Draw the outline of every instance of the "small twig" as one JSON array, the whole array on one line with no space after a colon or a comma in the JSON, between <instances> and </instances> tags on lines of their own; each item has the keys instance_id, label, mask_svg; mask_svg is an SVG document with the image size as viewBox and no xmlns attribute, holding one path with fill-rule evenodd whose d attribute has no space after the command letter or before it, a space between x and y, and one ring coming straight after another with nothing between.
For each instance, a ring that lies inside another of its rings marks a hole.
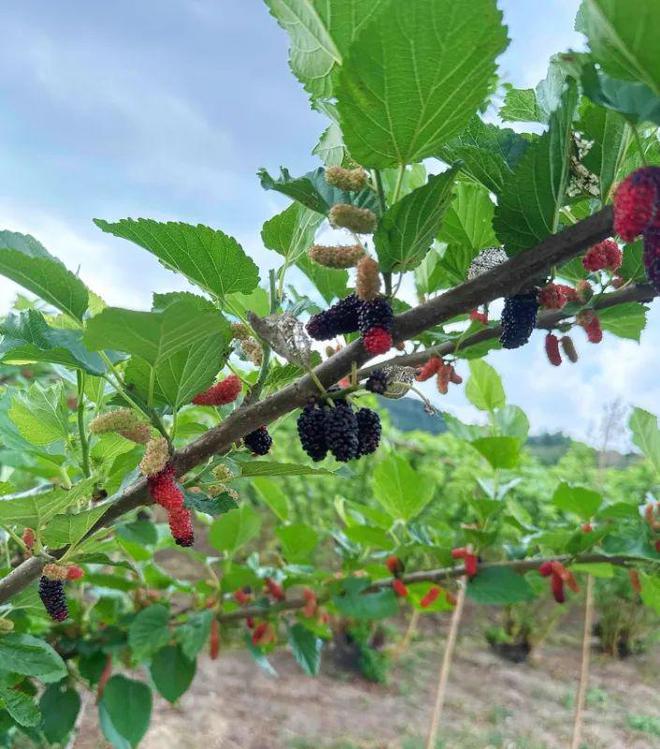
<instances>
[{"instance_id":1,"label":"small twig","mask_svg":"<svg viewBox=\"0 0 660 749\"><path fill-rule=\"evenodd\" d=\"M426 745L426 749L435 749L438 730L444 704L447 685L459 627L464 606L466 591L466 581L464 578L460 584L456 605L452 613L451 622L440 671L435 701Z\"/></svg>"},{"instance_id":2,"label":"small twig","mask_svg":"<svg viewBox=\"0 0 660 749\"><path fill-rule=\"evenodd\" d=\"M85 373L80 370L76 370L77 382L77 420L81 450L81 467L85 477L91 476L89 460L89 445L86 433L84 419L84 401Z\"/></svg>"},{"instance_id":3,"label":"small twig","mask_svg":"<svg viewBox=\"0 0 660 749\"><path fill-rule=\"evenodd\" d=\"M573 734L571 745L571 749L579 749L581 742L582 722L589 677L589 672L594 608L593 603L593 595L594 579L592 575L588 575L586 593L584 626L582 648L580 676L575 703Z\"/></svg>"}]
</instances>

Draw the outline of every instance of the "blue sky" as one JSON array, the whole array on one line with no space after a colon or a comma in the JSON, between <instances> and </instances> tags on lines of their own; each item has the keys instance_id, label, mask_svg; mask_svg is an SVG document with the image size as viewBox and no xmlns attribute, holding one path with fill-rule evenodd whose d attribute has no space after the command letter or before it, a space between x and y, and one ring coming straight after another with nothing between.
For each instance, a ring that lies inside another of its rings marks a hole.
<instances>
[{"instance_id":1,"label":"blue sky","mask_svg":"<svg viewBox=\"0 0 660 749\"><path fill-rule=\"evenodd\" d=\"M235 236L263 267L274 266L278 257L262 248L259 233L262 223L287 204L277 194L262 191L254 173L263 165L273 172L283 163L295 174L317 165L310 153L326 123L321 116L309 110L306 95L287 67L288 40L260 0L120 0L110 3L88 3L81 0L24 0L20 3L4 3L0 11L3 40L0 57L0 227L33 234L110 303L147 309L151 291L184 288L184 283L158 265L152 257L132 245L102 234L90 221L95 217L114 219L128 216L207 223ZM653 372L652 336L648 334L642 345L610 339L602 346L580 345L583 357L579 365L555 370L545 363L540 335L523 351L493 355L490 360L502 371L510 398L529 411L534 431L560 428L580 437L588 436L604 401L625 394L631 380L640 384L635 402L650 408L660 400ZM551 53L582 44L572 25L579 0L500 0L512 43L499 62L503 78L519 86L533 86L543 77ZM440 403L464 417L472 415L461 393L456 392ZM1 304L6 308L16 287L0 278Z\"/></svg>"}]
</instances>

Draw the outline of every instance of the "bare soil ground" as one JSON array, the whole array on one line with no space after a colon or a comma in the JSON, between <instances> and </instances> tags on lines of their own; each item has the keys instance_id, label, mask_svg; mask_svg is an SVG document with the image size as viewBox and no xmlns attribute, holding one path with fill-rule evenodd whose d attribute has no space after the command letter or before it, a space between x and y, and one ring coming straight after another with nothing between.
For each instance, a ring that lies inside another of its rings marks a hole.
<instances>
[{"instance_id":1,"label":"bare soil ground","mask_svg":"<svg viewBox=\"0 0 660 749\"><path fill-rule=\"evenodd\" d=\"M387 686L369 684L357 676L336 669L329 657L317 679L304 676L288 651L281 650L270 658L279 678L266 675L245 651L227 651L215 662L201 656L193 686L175 707L157 698L151 727L140 747L150 749L422 749L429 722L447 617L437 622L425 621L424 631L398 661ZM532 663L512 664L489 652L479 627L472 622L458 644L438 745L444 749L564 749L569 746L573 719L573 699L579 666L579 622L570 624L536 654ZM617 660L594 653L583 736L583 749L658 749L660 743L659 653ZM74 749L99 749L107 746L99 735L94 707L90 705Z\"/></svg>"}]
</instances>

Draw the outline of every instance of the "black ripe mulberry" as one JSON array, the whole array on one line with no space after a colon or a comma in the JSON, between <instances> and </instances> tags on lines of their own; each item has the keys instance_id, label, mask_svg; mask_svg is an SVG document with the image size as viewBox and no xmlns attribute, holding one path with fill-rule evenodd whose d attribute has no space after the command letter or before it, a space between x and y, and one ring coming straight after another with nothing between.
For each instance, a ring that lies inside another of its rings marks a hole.
<instances>
[{"instance_id":1,"label":"black ripe mulberry","mask_svg":"<svg viewBox=\"0 0 660 749\"><path fill-rule=\"evenodd\" d=\"M297 420L297 427L301 445L306 453L313 461L317 462L324 459L328 449L326 441L325 432L326 415L324 409L317 408L313 403L305 407L300 414Z\"/></svg>"},{"instance_id":2,"label":"black ripe mulberry","mask_svg":"<svg viewBox=\"0 0 660 749\"><path fill-rule=\"evenodd\" d=\"M56 621L61 622L68 618L69 614L64 589L64 582L61 580L54 580L42 575L39 585L39 596L50 618Z\"/></svg>"},{"instance_id":3,"label":"black ripe mulberry","mask_svg":"<svg viewBox=\"0 0 660 749\"><path fill-rule=\"evenodd\" d=\"M337 401L333 408L328 409L325 416L325 435L327 446L337 461L346 462L358 456L359 448L358 423L357 418L350 405L344 401Z\"/></svg>"},{"instance_id":4,"label":"black ripe mulberry","mask_svg":"<svg viewBox=\"0 0 660 749\"><path fill-rule=\"evenodd\" d=\"M652 228L644 232L644 252L643 256L647 277L651 285L658 291L660 291L660 228Z\"/></svg>"},{"instance_id":5,"label":"black ripe mulberry","mask_svg":"<svg viewBox=\"0 0 660 749\"><path fill-rule=\"evenodd\" d=\"M370 375L365 384L366 390L376 394L383 394L387 391L388 379L386 372L381 369L376 369Z\"/></svg>"},{"instance_id":6,"label":"black ripe mulberry","mask_svg":"<svg viewBox=\"0 0 660 749\"><path fill-rule=\"evenodd\" d=\"M315 340L328 340L340 335L356 332L358 328L358 319L360 311L364 303L353 293L326 310L312 316L306 326L307 333Z\"/></svg>"},{"instance_id":7,"label":"black ripe mulberry","mask_svg":"<svg viewBox=\"0 0 660 749\"><path fill-rule=\"evenodd\" d=\"M500 338L503 347L507 349L517 348L527 343L536 324L537 313L539 305L536 290L506 297L501 318L502 332Z\"/></svg>"},{"instance_id":8,"label":"black ripe mulberry","mask_svg":"<svg viewBox=\"0 0 660 749\"><path fill-rule=\"evenodd\" d=\"M273 442L272 438L269 434L266 427L262 426L256 430L244 436L243 440L245 445L254 455L261 456L268 454Z\"/></svg>"},{"instance_id":9,"label":"black ripe mulberry","mask_svg":"<svg viewBox=\"0 0 660 749\"><path fill-rule=\"evenodd\" d=\"M381 422L378 413L368 408L361 408L356 415L358 426L358 448L360 456L367 455L374 453L378 447L381 435Z\"/></svg>"},{"instance_id":10,"label":"black ripe mulberry","mask_svg":"<svg viewBox=\"0 0 660 749\"><path fill-rule=\"evenodd\" d=\"M382 296L371 301L363 303L359 311L358 320L359 331L364 335L374 328L380 328L386 331L391 332L393 325L394 317L391 305L389 301Z\"/></svg>"}]
</instances>

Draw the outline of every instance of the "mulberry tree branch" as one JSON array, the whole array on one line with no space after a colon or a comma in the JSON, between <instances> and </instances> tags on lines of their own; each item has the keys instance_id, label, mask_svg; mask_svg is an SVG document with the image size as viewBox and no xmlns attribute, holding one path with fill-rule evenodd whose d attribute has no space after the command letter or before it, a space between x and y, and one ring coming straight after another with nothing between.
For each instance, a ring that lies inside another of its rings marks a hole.
<instances>
[{"instance_id":1,"label":"mulberry tree branch","mask_svg":"<svg viewBox=\"0 0 660 749\"><path fill-rule=\"evenodd\" d=\"M430 356L443 357L483 342L499 338L502 330L500 325L486 327L459 341L449 341L409 354L397 356L385 362L366 367L358 373L358 377L362 379L368 376L372 371L385 365L414 366L420 365L426 362ZM601 296L593 305L594 310L601 310L626 303L635 302L649 302L660 293L648 284L632 285L617 291ZM572 317L574 313L558 310L543 312L537 319L536 328L550 330L566 319Z\"/></svg>"},{"instance_id":2,"label":"mulberry tree branch","mask_svg":"<svg viewBox=\"0 0 660 749\"><path fill-rule=\"evenodd\" d=\"M608 207L557 234L550 236L534 247L473 280L463 284L395 318L394 340L406 340L471 309L500 297L515 293L531 283L541 274L547 274L551 266L563 263L612 233L612 208ZM350 373L353 366L362 366L371 358L359 339L325 361L314 370L314 376L308 375L264 399L239 408L221 423L175 453L172 462L178 477L211 457L227 449L236 441L260 426L268 424L305 404L308 399L318 393L317 381L327 388ZM108 509L88 534L108 525L126 513L150 502L145 482L142 478L106 502ZM0 604L40 576L41 568L37 562L27 560L0 582ZM61 556L65 550L61 550L54 556Z\"/></svg>"},{"instance_id":3,"label":"mulberry tree branch","mask_svg":"<svg viewBox=\"0 0 660 749\"><path fill-rule=\"evenodd\" d=\"M597 553L586 553L575 557L563 556L517 560L479 564L479 570L499 568L507 568L521 574L536 569L545 561L559 561L566 565L581 563L607 563L617 566L625 566L641 561L638 557L621 555L616 557ZM254 605L242 607L229 612L219 614L217 618L221 622L230 622L252 617L263 616L285 611L302 609L307 601L303 598L293 598L283 602L270 605ZM417 571L401 576L401 580L407 585L420 582L442 583L463 577L466 573L464 565L459 565L452 567ZM373 592L391 587L393 577L389 577L374 582L365 592ZM317 597L319 604L329 600L329 594L325 593Z\"/></svg>"}]
</instances>

